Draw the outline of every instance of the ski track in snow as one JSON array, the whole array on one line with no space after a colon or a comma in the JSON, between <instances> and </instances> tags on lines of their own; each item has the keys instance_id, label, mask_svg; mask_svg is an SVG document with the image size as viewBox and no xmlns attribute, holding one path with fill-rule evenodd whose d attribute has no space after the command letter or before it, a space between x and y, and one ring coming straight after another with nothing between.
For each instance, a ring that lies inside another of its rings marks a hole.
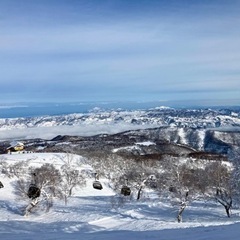
<instances>
[{"instance_id":1,"label":"ski track in snow","mask_svg":"<svg viewBox=\"0 0 240 240\"><path fill-rule=\"evenodd\" d=\"M55 201L53 208L47 213L42 212L29 215L28 217L24 217L21 211L22 203L18 201L13 193L12 179L1 176L1 180L4 184L4 188L0 189L0 239L7 240L29 240L34 239L38 240L69 239L84 239L89 240L98 239L110 240L134 239L141 240L145 239L178 240L182 239L187 240L212 240L216 239L220 240L228 238L232 240L238 240L240 235L240 210L232 210L232 216L229 220L225 215L224 209L220 206L213 202L208 204L198 201L187 207L183 215L184 222L180 224L176 222L177 208L173 208L167 201L160 201L152 192L148 192L148 198L139 201L127 199L125 203L120 207L113 208L113 197L115 193L108 187L108 183L106 179L102 179L103 189L100 191L92 188L92 183L93 179L88 179L86 188L80 189L75 189L73 197L68 200L68 204L65 206L63 201ZM64 154L36 154L32 153L27 156L11 155L2 155L0 158L12 163L26 159L32 159L30 164L37 165L53 161L60 166L63 162ZM82 167L90 168L85 162ZM79 156L75 155L76 161L79 161Z\"/></svg>"}]
</instances>

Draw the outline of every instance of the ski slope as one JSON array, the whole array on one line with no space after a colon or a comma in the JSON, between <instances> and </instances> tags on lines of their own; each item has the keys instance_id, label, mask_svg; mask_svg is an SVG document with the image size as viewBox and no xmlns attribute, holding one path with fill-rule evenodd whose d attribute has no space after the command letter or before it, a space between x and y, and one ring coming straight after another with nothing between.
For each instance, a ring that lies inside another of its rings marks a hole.
<instances>
[{"instance_id":1,"label":"ski slope","mask_svg":"<svg viewBox=\"0 0 240 240\"><path fill-rule=\"evenodd\" d=\"M177 223L176 219L177 209L170 205L167 200L160 200L158 196L153 192L145 190L142 199L138 201L128 198L120 197L110 189L106 179L101 179L103 186L103 190L96 190L92 188L92 183L93 179L88 178L86 187L74 190L73 195L68 201L68 205L64 205L64 201L56 200L49 212L39 212L31 214L27 217L23 216L22 211L24 206L22 202L18 200L14 194L12 185L14 180L1 175L0 180L4 183L4 188L0 189L0 239L8 240L21 240L34 239L39 240L52 239L83 239L88 240L99 239L110 240L135 239L139 240L148 239L157 239L176 240L180 239L189 240L199 240L224 239L238 240L240 235L240 211L235 208L232 212L232 216L229 220L225 214L224 209L219 205L213 202L212 203L196 202L186 208L183 217L183 223ZM57 166L63 165L64 154L48 153L28 153L30 154L0 155L0 160L3 159L9 163L13 163L19 161L29 159L31 164L37 166L47 162L53 163ZM91 167L79 156L73 155L74 160L82 162L81 167L91 171Z\"/></svg>"}]
</instances>

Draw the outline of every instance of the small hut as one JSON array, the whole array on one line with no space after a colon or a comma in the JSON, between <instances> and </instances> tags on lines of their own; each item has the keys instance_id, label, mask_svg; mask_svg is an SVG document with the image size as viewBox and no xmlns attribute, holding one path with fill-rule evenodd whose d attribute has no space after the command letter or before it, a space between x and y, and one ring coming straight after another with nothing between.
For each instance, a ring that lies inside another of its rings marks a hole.
<instances>
[{"instance_id":1,"label":"small hut","mask_svg":"<svg viewBox=\"0 0 240 240\"><path fill-rule=\"evenodd\" d=\"M8 148L7 147L7 151L8 153L15 152L23 151L24 149L24 144L21 142L12 142Z\"/></svg>"}]
</instances>

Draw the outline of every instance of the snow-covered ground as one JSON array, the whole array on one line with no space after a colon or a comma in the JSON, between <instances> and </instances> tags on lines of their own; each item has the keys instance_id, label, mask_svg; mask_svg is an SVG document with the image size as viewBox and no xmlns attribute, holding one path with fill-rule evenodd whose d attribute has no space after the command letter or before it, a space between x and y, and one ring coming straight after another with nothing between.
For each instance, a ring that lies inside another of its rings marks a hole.
<instances>
[{"instance_id":1,"label":"snow-covered ground","mask_svg":"<svg viewBox=\"0 0 240 240\"><path fill-rule=\"evenodd\" d=\"M74 196L69 199L67 206L64 202L56 199L53 206L48 213L42 212L34 213L26 217L21 213L22 203L17 200L13 192L13 180L0 174L0 180L4 184L4 188L0 189L0 239L21 240L34 239L39 240L52 239L83 239L87 240L100 239L109 240L136 239L140 240L147 239L156 239L175 240L179 239L190 240L209 240L214 239L221 240L225 239L238 240L240 235L240 211L235 208L232 212L232 216L230 219L226 217L223 207L215 203L195 202L184 211L182 223L177 223L176 219L177 209L170 205L168 201L159 199L155 193L150 191L145 191L141 201L117 196L109 187L107 180L100 179L103 185L103 190L96 190L92 188L92 179L87 179L87 186L82 189L74 189ZM64 154L48 153L41 154L33 153L28 154L10 155L0 155L0 159L3 159L9 163L12 163L23 160L32 159L29 164L37 165L50 162L56 165L61 165L64 158ZM82 161L82 167L90 170L91 167ZM82 160L79 156L73 155L77 162Z\"/></svg>"}]
</instances>

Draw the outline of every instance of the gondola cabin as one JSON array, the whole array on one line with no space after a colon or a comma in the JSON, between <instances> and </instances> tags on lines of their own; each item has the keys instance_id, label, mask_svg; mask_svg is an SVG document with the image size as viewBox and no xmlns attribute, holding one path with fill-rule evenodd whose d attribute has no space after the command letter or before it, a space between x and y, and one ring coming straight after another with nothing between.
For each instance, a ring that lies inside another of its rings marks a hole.
<instances>
[{"instance_id":1,"label":"gondola cabin","mask_svg":"<svg viewBox=\"0 0 240 240\"><path fill-rule=\"evenodd\" d=\"M131 193L131 189L127 186L123 186L121 190L121 194L125 196L129 196Z\"/></svg>"},{"instance_id":2,"label":"gondola cabin","mask_svg":"<svg viewBox=\"0 0 240 240\"><path fill-rule=\"evenodd\" d=\"M98 190L102 190L102 188L103 188L101 183L98 181L94 181L93 184L93 188Z\"/></svg>"},{"instance_id":3,"label":"gondola cabin","mask_svg":"<svg viewBox=\"0 0 240 240\"><path fill-rule=\"evenodd\" d=\"M40 196L41 191L40 190L35 184L30 184L27 195L28 195L29 198L34 199Z\"/></svg>"}]
</instances>

